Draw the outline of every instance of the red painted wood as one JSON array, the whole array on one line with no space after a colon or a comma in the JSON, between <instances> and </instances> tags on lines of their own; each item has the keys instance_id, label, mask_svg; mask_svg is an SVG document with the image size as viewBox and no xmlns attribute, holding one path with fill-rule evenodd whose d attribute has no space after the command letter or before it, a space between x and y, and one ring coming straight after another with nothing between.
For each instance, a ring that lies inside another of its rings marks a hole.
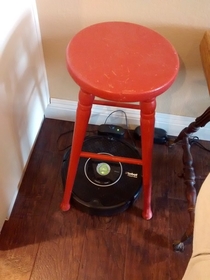
<instances>
[{"instance_id":1,"label":"red painted wood","mask_svg":"<svg viewBox=\"0 0 210 280\"><path fill-rule=\"evenodd\" d=\"M152 98L164 92L173 82L177 74L179 66L179 60L176 52L172 45L163 37L154 31L145 27L131 23L117 22L111 22L107 23L100 23L86 28L76 34L69 44L66 51L67 59L67 66L71 75L78 85L86 92L90 92L99 97L109 100L125 102L125 101L132 102Z\"/></svg>"},{"instance_id":2,"label":"red painted wood","mask_svg":"<svg viewBox=\"0 0 210 280\"><path fill-rule=\"evenodd\" d=\"M117 102L101 100L96 100L95 99L94 104L99 105L104 105L109 106L120 107L132 109L136 109L139 110L140 108L140 104L131 103Z\"/></svg>"},{"instance_id":3,"label":"red painted wood","mask_svg":"<svg viewBox=\"0 0 210 280\"><path fill-rule=\"evenodd\" d=\"M152 180L152 154L154 134L155 114L156 101L155 98L150 100L141 102L141 116L140 120L141 130L141 144L142 154L143 166L142 170L143 174L142 173L143 183L143 193L144 197L143 202L144 203L143 208L143 212L142 214L143 218L148 219L152 218L151 202Z\"/></svg>"},{"instance_id":4,"label":"red painted wood","mask_svg":"<svg viewBox=\"0 0 210 280\"><path fill-rule=\"evenodd\" d=\"M127 163L131 164L142 165L142 160L140 159L131 158L116 156L107 155L103 154L99 154L88 152L81 152L80 156L82 157L89 158L99 159L104 161L117 162Z\"/></svg>"},{"instance_id":5,"label":"red painted wood","mask_svg":"<svg viewBox=\"0 0 210 280\"><path fill-rule=\"evenodd\" d=\"M72 192L74 181L76 174L79 160L84 138L85 136L86 130L90 116L92 104L95 97L91 94L87 94L80 91L79 95L79 99L76 116L74 130L73 138L72 140L71 159L69 164L67 177L65 189L63 199L61 205L61 210L66 211L70 209L70 197Z\"/></svg>"},{"instance_id":6,"label":"red painted wood","mask_svg":"<svg viewBox=\"0 0 210 280\"><path fill-rule=\"evenodd\" d=\"M82 155L88 155L85 153L81 153L82 146L91 112L92 104L108 105L107 100L112 102L108 104L130 108L141 110L140 121L142 138L141 143L142 152L143 180L143 191L144 197L143 216L146 220L152 218L151 202L152 180L152 154L155 118L156 97L166 91L173 83L177 75L179 67L179 61L177 53L171 44L163 37L152 30L142 26L134 24L121 22L109 22L107 23L100 23L86 28L76 34L67 47L66 57L68 70L73 79L81 88L80 92L70 159L65 190L61 205L61 209L65 211L70 208L69 202L76 174L79 158ZM130 163L139 164L135 159L127 159ZM94 101L95 96L104 99L104 101ZM129 105L125 102L138 102L137 105Z\"/></svg>"}]
</instances>

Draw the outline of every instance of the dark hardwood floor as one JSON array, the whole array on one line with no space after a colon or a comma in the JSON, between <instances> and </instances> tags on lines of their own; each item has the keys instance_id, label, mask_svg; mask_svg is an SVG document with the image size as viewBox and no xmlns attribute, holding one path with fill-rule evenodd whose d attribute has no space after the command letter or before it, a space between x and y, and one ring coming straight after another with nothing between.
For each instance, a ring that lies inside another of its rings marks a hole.
<instances>
[{"instance_id":1,"label":"dark hardwood floor","mask_svg":"<svg viewBox=\"0 0 210 280\"><path fill-rule=\"evenodd\" d=\"M141 218L142 200L142 194L130 209L118 215L110 217L96 217L81 212L73 207L67 212L62 212L59 208L63 191L61 176L61 168L64 151L59 150L66 147L71 142L71 133L64 135L57 141L61 134L73 128L73 123L49 119L45 119L27 168L20 189L10 220L5 223L0 236L0 280L7 280L124 280L181 280L192 251L192 246L190 241L186 244L184 253L173 252L172 245L174 239L179 239L184 232L189 220L187 210L187 205L185 200L183 179L179 177L182 173L182 149L180 145L169 148L165 145L154 145L153 168L153 185L152 204L154 215L150 221L146 221ZM192 149L197 177L195 186L198 190L210 168L209 153L194 145ZM201 141L209 148L209 142ZM90 126L88 130L94 130L95 126Z\"/></svg>"}]
</instances>

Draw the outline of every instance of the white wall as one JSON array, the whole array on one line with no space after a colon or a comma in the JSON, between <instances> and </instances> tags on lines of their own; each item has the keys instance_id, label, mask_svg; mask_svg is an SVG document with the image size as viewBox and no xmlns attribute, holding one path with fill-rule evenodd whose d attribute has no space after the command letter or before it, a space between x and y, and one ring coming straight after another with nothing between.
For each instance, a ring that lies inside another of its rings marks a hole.
<instances>
[{"instance_id":1,"label":"white wall","mask_svg":"<svg viewBox=\"0 0 210 280\"><path fill-rule=\"evenodd\" d=\"M15 200L20 182L36 137L42 123L45 109L49 101L49 96L42 50L41 40L35 3L35 0L8 0L6 1L0 1L0 129L1 133L0 142L0 231L6 217L9 216Z\"/></svg>"},{"instance_id":2,"label":"white wall","mask_svg":"<svg viewBox=\"0 0 210 280\"><path fill-rule=\"evenodd\" d=\"M115 20L134 22L154 29L167 38L176 48L180 56L181 68L176 82L168 92L158 98L157 108L157 112L181 116L196 117L201 114L209 103L209 96L201 64L199 52L199 44L204 33L204 31L210 28L210 7L209 0L149 0L78 0L36 0L38 8L42 37L43 46L46 63L50 94L53 99L77 100L77 87L66 72L65 53L66 47L70 39L81 29L89 25L97 22Z\"/></svg>"}]
</instances>

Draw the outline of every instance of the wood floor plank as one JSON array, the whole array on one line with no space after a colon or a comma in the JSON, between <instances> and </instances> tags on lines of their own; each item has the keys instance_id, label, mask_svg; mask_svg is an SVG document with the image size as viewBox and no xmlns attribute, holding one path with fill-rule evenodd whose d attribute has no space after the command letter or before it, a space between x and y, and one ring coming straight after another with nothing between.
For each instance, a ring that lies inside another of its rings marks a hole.
<instances>
[{"instance_id":1,"label":"wood floor plank","mask_svg":"<svg viewBox=\"0 0 210 280\"><path fill-rule=\"evenodd\" d=\"M98 230L87 230L86 232L82 258L81 261L79 273L78 280L93 280L91 279L104 280L111 279L120 280L124 279L124 270L125 254L127 239L126 235L119 234L108 231Z\"/></svg>"},{"instance_id":2,"label":"wood floor plank","mask_svg":"<svg viewBox=\"0 0 210 280\"><path fill-rule=\"evenodd\" d=\"M72 122L68 122L57 120L48 119L46 118L43 123L42 128L40 131L39 136L36 142L35 148L36 150L41 152L42 151L47 152L45 151L50 151L54 152L59 150L59 146L60 142L65 141L69 139L71 139L72 134L71 132L73 128L74 124ZM63 137L59 138L63 134L61 133L67 133Z\"/></svg>"},{"instance_id":3,"label":"wood floor plank","mask_svg":"<svg viewBox=\"0 0 210 280\"><path fill-rule=\"evenodd\" d=\"M159 168L153 168L153 176L154 176L152 201L153 217L150 221L144 221L140 215L140 211L143 197L137 202L133 210L133 214L130 218L129 236L126 255L125 278L126 280L131 279L150 279L154 280L163 279L169 279L167 276L169 272L168 269L169 261L166 256L170 246L168 238L169 217L168 208L168 203L166 191L163 189L169 187L162 183L164 179L158 180L160 175L162 179L162 169L158 167ZM159 162L158 157L154 159L154 163ZM162 156L164 157L163 152L162 150Z\"/></svg>"},{"instance_id":4,"label":"wood floor plank","mask_svg":"<svg viewBox=\"0 0 210 280\"><path fill-rule=\"evenodd\" d=\"M134 280L138 279L163 280L174 280L181 279L192 251L192 242L187 242L184 253L177 253L173 251L172 246L173 241L182 235L189 221L184 191L185 186L183 180L180 176L182 172L182 145L176 145L171 148L165 145L154 145L153 162L153 183L152 200L153 218L149 221L143 220L141 215L142 211L143 194L141 193L134 205L126 211L118 215L110 217L101 217L91 216L72 207L70 211L64 213L59 209L63 191L61 176L61 168L63 156L67 147L71 144L73 123L64 121L45 119L27 168L10 220L5 223L0 236L0 280L80 280ZM192 149L196 176L196 187L198 190L210 169L209 153L194 145ZM89 125L88 130L88 135L94 135L97 127ZM210 149L210 141L202 142Z\"/></svg>"},{"instance_id":5,"label":"wood floor plank","mask_svg":"<svg viewBox=\"0 0 210 280\"><path fill-rule=\"evenodd\" d=\"M187 206L185 201L181 201L177 199L169 199L169 213L170 217L169 220L170 224L169 231L169 239L171 240L171 244L176 240L181 238L181 237L184 233L188 225L189 221L189 219L187 211ZM170 279L172 280L181 279L183 275L192 252L192 244L191 240L189 240L185 243L185 247L184 254L180 252L175 252L172 250L169 251L169 256L168 256L170 261L169 263Z\"/></svg>"},{"instance_id":6,"label":"wood floor plank","mask_svg":"<svg viewBox=\"0 0 210 280\"><path fill-rule=\"evenodd\" d=\"M133 215L130 226L130 233L128 239L126 258L125 275L125 280L132 279L168 279L164 276L168 274L168 260L166 256L168 249L168 238L167 234L168 222L167 211L163 210L164 206L166 206L166 200L161 201L162 208L159 207L158 212L150 221L146 221L136 215L137 216ZM156 202L153 202L154 208L156 210ZM156 201L160 201L156 199Z\"/></svg>"},{"instance_id":7,"label":"wood floor plank","mask_svg":"<svg viewBox=\"0 0 210 280\"><path fill-rule=\"evenodd\" d=\"M76 211L72 210L72 215L66 215L58 211L53 214L51 218L49 218L47 228L46 226L44 234L45 236L45 241L41 242L39 248L37 255L35 263L30 280L36 279L57 280L57 279L64 280L66 279L71 280L77 279L77 277L81 261L81 257L85 233L84 231L85 223L79 223L78 214L77 216ZM84 221L84 218L81 220Z\"/></svg>"},{"instance_id":8,"label":"wood floor plank","mask_svg":"<svg viewBox=\"0 0 210 280\"><path fill-rule=\"evenodd\" d=\"M31 272L33 268L40 242L45 241L44 229L46 222L46 218L49 208L50 203L54 190L54 181L56 181L58 175L57 168L57 160L53 153L46 152L41 158L41 161L37 161L36 157L31 160L34 161L32 165L36 171L35 173L29 168L27 170L20 189L10 220L4 224L3 230L0 236L0 263L6 269L0 271L0 279L10 280L11 276L15 279L26 280L30 279ZM4 270L11 271L11 275L7 272L8 275L3 275L5 274ZM34 163L39 163L38 166Z\"/></svg>"},{"instance_id":9,"label":"wood floor plank","mask_svg":"<svg viewBox=\"0 0 210 280\"><path fill-rule=\"evenodd\" d=\"M87 227L90 229L101 230L105 231L105 230L121 234L127 234L129 225L128 217L127 213L123 212L125 213L120 213L116 215L108 217L93 216L89 216L88 220L87 221Z\"/></svg>"},{"instance_id":10,"label":"wood floor plank","mask_svg":"<svg viewBox=\"0 0 210 280\"><path fill-rule=\"evenodd\" d=\"M41 279L50 280L72 280L77 279L79 268L80 266L86 227L87 214L79 212L79 211L73 208L67 212L62 212L60 209L60 204L63 192L63 188L60 176L56 181L56 188L52 198L47 217L47 219L44 231L44 237L41 242L37 253L36 260L30 280L36 280Z\"/></svg>"},{"instance_id":11,"label":"wood floor plank","mask_svg":"<svg viewBox=\"0 0 210 280\"><path fill-rule=\"evenodd\" d=\"M40 230L40 226L36 226L40 224L39 217L28 217L23 217L13 218L12 216L8 227L6 223L0 241L1 245L0 254L0 279L8 280L12 279L19 280L29 280L33 267L41 238L40 234L44 234ZM5 243L1 242L5 239ZM13 226L10 226L11 222Z\"/></svg>"}]
</instances>

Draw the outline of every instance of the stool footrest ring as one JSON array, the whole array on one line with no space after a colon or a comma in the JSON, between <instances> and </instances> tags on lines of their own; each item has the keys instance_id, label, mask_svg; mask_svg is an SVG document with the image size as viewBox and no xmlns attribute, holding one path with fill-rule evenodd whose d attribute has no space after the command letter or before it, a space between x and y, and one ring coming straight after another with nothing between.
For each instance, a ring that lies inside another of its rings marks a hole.
<instances>
[{"instance_id":1,"label":"stool footrest ring","mask_svg":"<svg viewBox=\"0 0 210 280\"><path fill-rule=\"evenodd\" d=\"M130 164L143 165L143 161L140 159L131 158L116 156L107 155L94 153L88 152L81 152L80 156L83 157L88 158L92 158L100 160L104 160L112 162L119 162L126 163Z\"/></svg>"}]
</instances>

